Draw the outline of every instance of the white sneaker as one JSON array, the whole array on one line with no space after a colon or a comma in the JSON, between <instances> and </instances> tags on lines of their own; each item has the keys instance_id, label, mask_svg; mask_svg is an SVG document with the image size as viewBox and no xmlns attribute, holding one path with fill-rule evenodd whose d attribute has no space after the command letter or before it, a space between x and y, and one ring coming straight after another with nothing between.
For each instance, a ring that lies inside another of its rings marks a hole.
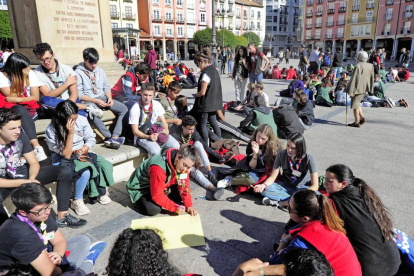
<instances>
[{"instance_id":1,"label":"white sneaker","mask_svg":"<svg viewBox=\"0 0 414 276\"><path fill-rule=\"evenodd\" d=\"M85 205L83 198L75 200L72 200L71 205L71 209L73 209L76 213L77 215L81 215L80 216L89 214L90 212L89 208Z\"/></svg>"},{"instance_id":2,"label":"white sneaker","mask_svg":"<svg viewBox=\"0 0 414 276\"><path fill-rule=\"evenodd\" d=\"M106 195L108 194L104 195L98 198L98 202L103 205L109 204L111 201L112 203L112 201L108 195Z\"/></svg>"},{"instance_id":3,"label":"white sneaker","mask_svg":"<svg viewBox=\"0 0 414 276\"><path fill-rule=\"evenodd\" d=\"M39 162L40 162L47 159L47 155L46 155L42 146L38 146L34 148L34 152L36 157Z\"/></svg>"},{"instance_id":4,"label":"white sneaker","mask_svg":"<svg viewBox=\"0 0 414 276\"><path fill-rule=\"evenodd\" d=\"M217 188L229 188L231 185L232 176L226 176L225 179L221 180L217 183Z\"/></svg>"},{"instance_id":5,"label":"white sneaker","mask_svg":"<svg viewBox=\"0 0 414 276\"><path fill-rule=\"evenodd\" d=\"M262 199L262 203L267 206L277 206L275 207L279 206L279 205L278 201L274 200L269 199L271 198L265 197Z\"/></svg>"},{"instance_id":6,"label":"white sneaker","mask_svg":"<svg viewBox=\"0 0 414 276\"><path fill-rule=\"evenodd\" d=\"M395 105L394 101L390 98L387 98L386 100L388 107L393 108Z\"/></svg>"},{"instance_id":7,"label":"white sneaker","mask_svg":"<svg viewBox=\"0 0 414 276\"><path fill-rule=\"evenodd\" d=\"M87 109L87 111L89 115L89 116L92 120L94 117L101 118L103 117L103 110L99 109L101 108L96 108L92 105L89 105Z\"/></svg>"}]
</instances>

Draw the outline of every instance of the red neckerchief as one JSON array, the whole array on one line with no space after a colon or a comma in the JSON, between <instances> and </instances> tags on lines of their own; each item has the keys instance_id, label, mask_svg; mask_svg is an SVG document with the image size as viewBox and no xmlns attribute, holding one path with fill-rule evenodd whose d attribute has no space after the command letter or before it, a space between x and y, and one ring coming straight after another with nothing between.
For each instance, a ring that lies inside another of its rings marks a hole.
<instances>
[{"instance_id":1,"label":"red neckerchief","mask_svg":"<svg viewBox=\"0 0 414 276\"><path fill-rule=\"evenodd\" d=\"M153 103L151 99L151 103L148 109L148 111L143 104L141 99L140 98L139 103L142 108L144 112L147 116L149 119L149 115L147 115L152 113Z\"/></svg>"}]
</instances>

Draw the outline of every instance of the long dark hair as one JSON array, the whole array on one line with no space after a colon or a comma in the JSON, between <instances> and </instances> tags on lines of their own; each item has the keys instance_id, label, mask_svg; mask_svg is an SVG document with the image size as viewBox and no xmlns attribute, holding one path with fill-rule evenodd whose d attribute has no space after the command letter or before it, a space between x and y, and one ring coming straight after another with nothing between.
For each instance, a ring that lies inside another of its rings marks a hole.
<instances>
[{"instance_id":1,"label":"long dark hair","mask_svg":"<svg viewBox=\"0 0 414 276\"><path fill-rule=\"evenodd\" d=\"M293 133L287 137L287 140L289 140L295 144L296 148L296 154L295 159L299 159L304 157L305 156L307 152L306 148L306 144L305 139L303 135L299 133Z\"/></svg>"},{"instance_id":2,"label":"long dark hair","mask_svg":"<svg viewBox=\"0 0 414 276\"><path fill-rule=\"evenodd\" d=\"M247 48L244 46L240 46L237 50L235 57L235 64L237 65L239 62L241 58L240 53L239 55L239 50L242 49L243 51L243 57L246 58L247 58Z\"/></svg>"},{"instance_id":3,"label":"long dark hair","mask_svg":"<svg viewBox=\"0 0 414 276\"><path fill-rule=\"evenodd\" d=\"M139 229L133 230L129 228L123 231L118 237L111 251L105 273L109 276L140 275L141 276L162 276L166 275L177 276L181 275L168 261L168 256L167 252L163 250L162 241L159 235L151 229Z\"/></svg>"},{"instance_id":4,"label":"long dark hair","mask_svg":"<svg viewBox=\"0 0 414 276\"><path fill-rule=\"evenodd\" d=\"M51 124L56 133L57 141L60 147L64 147L67 139L68 131L66 127L66 125L70 116L78 113L78 109L77 105L73 102L69 100L68 100L60 102L56 107L55 110L54 115L51 120Z\"/></svg>"},{"instance_id":5,"label":"long dark hair","mask_svg":"<svg viewBox=\"0 0 414 276\"><path fill-rule=\"evenodd\" d=\"M175 101L175 104L177 108L178 116L178 117L182 119L182 118L188 114L188 104L186 96L182 95L178 95L178 96Z\"/></svg>"},{"instance_id":6,"label":"long dark hair","mask_svg":"<svg viewBox=\"0 0 414 276\"><path fill-rule=\"evenodd\" d=\"M10 90L11 94L14 96L20 97L24 90L24 86L30 86L28 75L24 75L23 70L30 66L30 62L27 57L19 53L15 53L10 55L7 60L2 70L1 71L9 78L11 83Z\"/></svg>"},{"instance_id":7,"label":"long dark hair","mask_svg":"<svg viewBox=\"0 0 414 276\"><path fill-rule=\"evenodd\" d=\"M308 216L312 222L314 220L319 220L324 224L330 229L335 232L339 232L346 235L346 231L343 226L344 226L344 222L336 213L332 205L329 200L325 195L321 194L317 194L314 190L304 189L295 193L293 197L295 204L294 208L297 212L297 215L301 217Z\"/></svg>"},{"instance_id":8,"label":"long dark hair","mask_svg":"<svg viewBox=\"0 0 414 276\"><path fill-rule=\"evenodd\" d=\"M348 166L341 164L337 164L331 166L326 170L334 174L338 182L346 181L350 185L355 186L359 191L364 201L364 202L370 213L374 218L380 228L385 241L391 240L395 235L393 228L393 224L388 208L385 207L381 200L371 187L367 183L361 179L355 177L352 171Z\"/></svg>"}]
</instances>

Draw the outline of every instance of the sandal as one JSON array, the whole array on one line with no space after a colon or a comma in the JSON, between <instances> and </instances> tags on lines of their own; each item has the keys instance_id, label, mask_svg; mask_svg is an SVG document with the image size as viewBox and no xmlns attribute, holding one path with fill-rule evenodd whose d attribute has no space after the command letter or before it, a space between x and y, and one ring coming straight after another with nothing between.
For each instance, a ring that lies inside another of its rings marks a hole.
<instances>
[{"instance_id":1,"label":"sandal","mask_svg":"<svg viewBox=\"0 0 414 276\"><path fill-rule=\"evenodd\" d=\"M366 122L366 119L364 118L360 120L359 124L362 125Z\"/></svg>"},{"instance_id":2,"label":"sandal","mask_svg":"<svg viewBox=\"0 0 414 276\"><path fill-rule=\"evenodd\" d=\"M360 128L361 124L359 123L353 123L348 125L349 127L353 127Z\"/></svg>"}]
</instances>

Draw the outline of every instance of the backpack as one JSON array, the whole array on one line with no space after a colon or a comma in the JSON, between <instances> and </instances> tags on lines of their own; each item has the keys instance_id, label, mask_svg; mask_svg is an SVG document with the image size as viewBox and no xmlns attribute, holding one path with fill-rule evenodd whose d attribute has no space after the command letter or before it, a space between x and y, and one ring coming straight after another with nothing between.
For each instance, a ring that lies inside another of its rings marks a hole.
<instances>
[{"instance_id":1,"label":"backpack","mask_svg":"<svg viewBox=\"0 0 414 276\"><path fill-rule=\"evenodd\" d=\"M325 54L323 58L323 66L331 66L332 62L331 59L331 55L329 54Z\"/></svg>"},{"instance_id":2,"label":"backpack","mask_svg":"<svg viewBox=\"0 0 414 276\"><path fill-rule=\"evenodd\" d=\"M397 235L394 239L399 250L401 254L402 260L406 267L412 271L410 272L414 272L414 243L412 239L405 233L399 230L395 229L393 229L394 231Z\"/></svg>"}]
</instances>

